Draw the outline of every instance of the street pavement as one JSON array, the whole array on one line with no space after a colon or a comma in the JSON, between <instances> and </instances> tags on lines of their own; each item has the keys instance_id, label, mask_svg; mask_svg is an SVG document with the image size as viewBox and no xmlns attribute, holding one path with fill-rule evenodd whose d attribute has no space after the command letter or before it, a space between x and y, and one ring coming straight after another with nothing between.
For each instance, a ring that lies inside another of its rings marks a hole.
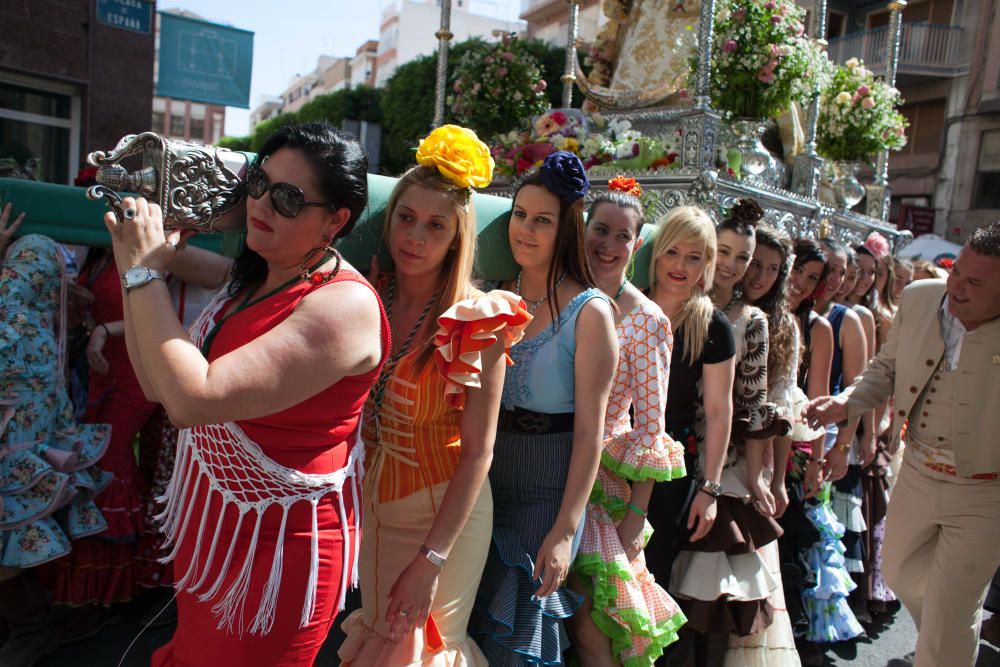
<instances>
[{"instance_id":1,"label":"street pavement","mask_svg":"<svg viewBox=\"0 0 1000 667\"><path fill-rule=\"evenodd\" d=\"M173 632L172 626L142 631L140 619L152 605L152 599L148 597L124 606L119 610L120 620L89 640L61 647L37 664L42 667L147 667L154 650L168 641ZM914 649L916 634L912 619L903 609L886 624L872 630L869 638L858 642L831 645L826 652L827 666L836 667L847 665L854 667L902 667L907 663L895 662ZM330 635L315 664L323 667L339 665L335 650L343 639L337 629ZM982 641L977 667L1000 667L1000 650ZM358 604L356 592L349 603ZM224 667L240 667L234 663ZM954 667L948 664L939 667Z\"/></svg>"}]
</instances>

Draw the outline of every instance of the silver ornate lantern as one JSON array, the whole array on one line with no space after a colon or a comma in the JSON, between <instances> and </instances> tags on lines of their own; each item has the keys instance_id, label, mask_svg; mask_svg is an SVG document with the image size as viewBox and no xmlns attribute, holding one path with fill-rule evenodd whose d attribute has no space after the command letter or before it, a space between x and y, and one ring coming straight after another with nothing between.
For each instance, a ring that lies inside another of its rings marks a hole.
<instances>
[{"instance_id":1,"label":"silver ornate lantern","mask_svg":"<svg viewBox=\"0 0 1000 667\"><path fill-rule=\"evenodd\" d=\"M98 151L88 154L88 163L99 168L96 177L98 184L88 189L87 196L92 199L103 198L121 220L124 214L121 202L123 193L140 195L159 205L163 212L164 226L169 229L185 229L206 232L238 231L244 228L246 224L244 179L250 156L226 149L169 139L151 132L125 136L111 152ZM131 172L120 163L134 156L141 157L141 168Z\"/></svg>"}]
</instances>

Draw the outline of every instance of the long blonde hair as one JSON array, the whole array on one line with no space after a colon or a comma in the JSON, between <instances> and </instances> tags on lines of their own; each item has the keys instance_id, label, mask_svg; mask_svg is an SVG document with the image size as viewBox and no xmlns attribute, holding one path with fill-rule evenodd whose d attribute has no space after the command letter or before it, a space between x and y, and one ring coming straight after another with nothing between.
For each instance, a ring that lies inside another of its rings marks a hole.
<instances>
[{"instance_id":1,"label":"long blonde hair","mask_svg":"<svg viewBox=\"0 0 1000 667\"><path fill-rule=\"evenodd\" d=\"M656 263L669 249L681 243L700 242L705 245L705 266L701 281L692 288L691 294L678 315L670 324L675 332L684 327L684 342L683 357L690 364L694 364L702 355L715 305L708 296L713 284L717 253L717 237L713 221L703 209L692 206L683 206L674 209L658 221L651 256L649 281L651 294L656 284Z\"/></svg>"},{"instance_id":2,"label":"long blonde hair","mask_svg":"<svg viewBox=\"0 0 1000 667\"><path fill-rule=\"evenodd\" d=\"M472 281L476 252L476 219L471 189L460 187L440 174L436 168L428 166L415 166L400 177L389 198L385 211L385 222L383 230L383 244L388 242L395 209L402 194L411 186L419 186L433 191L447 193L454 206L458 221L456 236L440 270L438 286L438 298L428 315L431 322L431 335L423 342L424 348L417 360L418 368L429 360L434 349L431 344L436 328L433 324L442 313L455 303L472 296L475 292Z\"/></svg>"}]
</instances>

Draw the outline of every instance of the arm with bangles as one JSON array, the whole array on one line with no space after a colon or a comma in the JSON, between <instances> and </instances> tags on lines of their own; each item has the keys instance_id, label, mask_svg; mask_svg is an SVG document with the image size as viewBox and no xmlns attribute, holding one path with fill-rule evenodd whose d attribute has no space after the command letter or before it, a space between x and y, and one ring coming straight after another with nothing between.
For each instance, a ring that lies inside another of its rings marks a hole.
<instances>
[{"instance_id":1,"label":"arm with bangles","mask_svg":"<svg viewBox=\"0 0 1000 667\"><path fill-rule=\"evenodd\" d=\"M574 367L575 381L575 412L572 450L562 503L555 521L543 542L536 557L533 578L543 580L536 594L540 598L555 592L568 573L572 558L572 544L596 478L603 446L603 430L608 401L618 357L618 345L610 305L602 299L590 299L582 308L577 320L575 332L576 346Z\"/></svg>"},{"instance_id":2,"label":"arm with bangles","mask_svg":"<svg viewBox=\"0 0 1000 667\"><path fill-rule=\"evenodd\" d=\"M374 370L382 354L380 338L372 333L381 330L380 311L371 290L353 281L329 285L306 296L288 318L253 341L209 363L187 335L177 317L165 282L156 279L126 294L126 333L134 366L143 366L145 377L174 423L181 427L246 419L287 409L315 395L345 377ZM119 270L138 265L162 271L167 263L161 253L172 252L164 237L160 207L126 197L126 204L138 211L130 224L118 224L112 213L104 218L114 241Z\"/></svg>"},{"instance_id":3,"label":"arm with bangles","mask_svg":"<svg viewBox=\"0 0 1000 667\"><path fill-rule=\"evenodd\" d=\"M704 470L702 472L704 480L715 483L720 482L731 434L733 411L732 390L735 372L735 356L724 361L712 364L704 364L702 377L705 424ZM694 531L689 541L695 542L707 536L716 518L717 513L716 496L700 489L695 495L686 525Z\"/></svg>"},{"instance_id":4,"label":"arm with bangles","mask_svg":"<svg viewBox=\"0 0 1000 667\"><path fill-rule=\"evenodd\" d=\"M661 447L666 437L664 430L666 405L669 383L669 370L673 341L669 320L662 314L659 318L647 320L644 328L638 330L638 335L645 337L646 344L640 347L647 352L648 356L640 357L639 346L627 344L619 351L619 355L625 355L633 399L632 410L632 429L629 435L639 441L648 438L655 447ZM655 482L652 477L642 481L629 481L631 487L627 512L617 527L617 532L629 562L633 561L643 549L647 513ZM645 366L644 381L640 381L638 369Z\"/></svg>"},{"instance_id":5,"label":"arm with bangles","mask_svg":"<svg viewBox=\"0 0 1000 667\"><path fill-rule=\"evenodd\" d=\"M460 419L461 446L459 463L449 483L439 509L424 542L426 548L446 559L460 536L480 496L491 465L506 365L503 339L482 352L481 387L465 387L466 399ZM385 615L386 622L390 624L390 639L397 641L417 627L424 627L434 599L441 568L422 553L417 553L392 586Z\"/></svg>"}]
</instances>

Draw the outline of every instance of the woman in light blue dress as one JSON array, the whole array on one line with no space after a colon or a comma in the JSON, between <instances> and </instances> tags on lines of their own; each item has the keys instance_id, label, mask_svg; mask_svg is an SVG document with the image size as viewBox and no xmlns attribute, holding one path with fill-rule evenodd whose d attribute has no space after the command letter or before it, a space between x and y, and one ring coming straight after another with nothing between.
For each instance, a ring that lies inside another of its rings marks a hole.
<instances>
[{"instance_id":1,"label":"woman in light blue dress","mask_svg":"<svg viewBox=\"0 0 1000 667\"><path fill-rule=\"evenodd\" d=\"M560 151L549 155L536 175L523 182L515 195L509 228L509 241L520 272L502 287L519 293L535 318L511 353L515 365L507 371L490 478L494 496L494 524L492 541L469 630L493 667L563 663L563 651L569 646L563 622L579 608L583 598L564 586L582 534L584 510L597 473L602 447L603 423L617 360L617 343L611 306L606 296L596 288L584 252L583 198L589 187L583 166L574 154Z\"/></svg>"},{"instance_id":2,"label":"woman in light blue dress","mask_svg":"<svg viewBox=\"0 0 1000 667\"><path fill-rule=\"evenodd\" d=\"M52 647L53 637L44 645L37 626L46 622L47 601L33 572L24 571L66 555L71 551L71 540L99 533L107 524L91 499L111 481L111 475L93 466L106 450L110 435L109 425L78 425L66 389L65 358L66 342L65 307L67 295L62 255L56 243L42 235L27 235L10 245L0 272L0 616L11 626L11 637L0 651L0 664L24 664L38 652Z\"/></svg>"}]
</instances>

